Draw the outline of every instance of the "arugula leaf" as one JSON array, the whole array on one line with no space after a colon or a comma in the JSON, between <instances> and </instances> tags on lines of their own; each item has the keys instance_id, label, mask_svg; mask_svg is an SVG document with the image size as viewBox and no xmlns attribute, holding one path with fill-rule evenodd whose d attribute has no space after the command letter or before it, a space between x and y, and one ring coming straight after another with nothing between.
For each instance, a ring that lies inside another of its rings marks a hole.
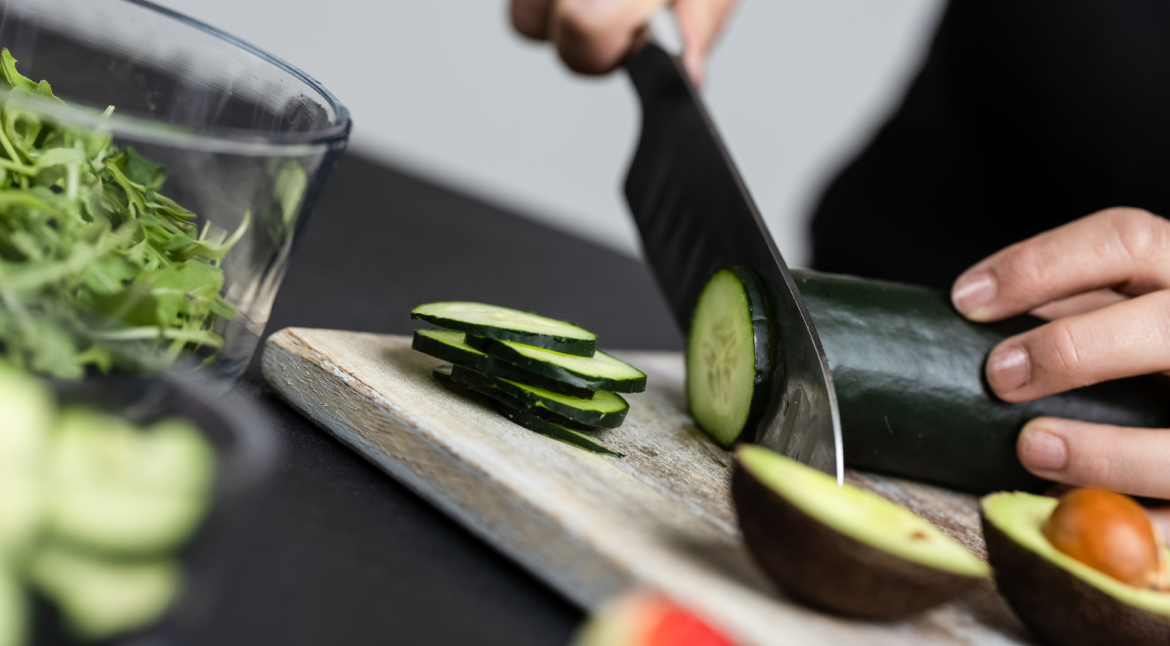
<instances>
[{"instance_id":1,"label":"arugula leaf","mask_svg":"<svg viewBox=\"0 0 1170 646\"><path fill-rule=\"evenodd\" d=\"M237 311L220 295L225 279L219 263L246 232L251 218L249 213L234 233L195 224L196 215L160 193L166 180L165 168L129 147L113 146L109 134L62 126L6 99L0 102L0 351L15 365L62 378L81 378L89 368L105 371L117 366L139 369L159 368L190 352L213 355L224 345L214 326L218 318L233 318ZM46 81L35 82L19 73L16 60L6 48L0 50L0 87L9 95L31 95L63 105ZM299 178L291 174L284 181L295 192Z\"/></svg>"}]
</instances>

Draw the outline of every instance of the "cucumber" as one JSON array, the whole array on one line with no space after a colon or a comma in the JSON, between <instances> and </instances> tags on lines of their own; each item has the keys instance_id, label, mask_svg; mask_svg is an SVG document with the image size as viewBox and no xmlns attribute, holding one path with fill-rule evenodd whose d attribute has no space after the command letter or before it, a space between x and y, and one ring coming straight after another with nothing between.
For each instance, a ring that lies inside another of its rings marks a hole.
<instances>
[{"instance_id":1,"label":"cucumber","mask_svg":"<svg viewBox=\"0 0 1170 646\"><path fill-rule=\"evenodd\" d=\"M466 342L469 346L502 361L518 366L530 372L539 374L549 379L587 389L625 393L644 392L646 385L646 375L629 364L597 350L592 357L578 357L510 341L467 335ZM519 380L532 385L541 386L535 382Z\"/></svg>"},{"instance_id":2,"label":"cucumber","mask_svg":"<svg viewBox=\"0 0 1170 646\"><path fill-rule=\"evenodd\" d=\"M3 562L7 559L19 561L29 546L34 543L39 533L44 506L45 493L39 474L33 475L16 471L0 472L0 571L3 567Z\"/></svg>"},{"instance_id":3,"label":"cucumber","mask_svg":"<svg viewBox=\"0 0 1170 646\"><path fill-rule=\"evenodd\" d=\"M83 408L70 408L62 412L47 468L47 495L44 514L45 529L55 538L104 553L138 556L168 551L184 543L199 525L209 506L214 478L214 453L199 431L185 420L166 420L143 431L114 416Z\"/></svg>"},{"instance_id":4,"label":"cucumber","mask_svg":"<svg viewBox=\"0 0 1170 646\"><path fill-rule=\"evenodd\" d=\"M528 408L525 402L504 392L493 386L482 385L470 386L457 382L452 377L453 365L440 365L433 369L432 376L438 381L452 387L477 393L485 396L508 407L525 410L530 414L541 418L553 423L577 430L588 431L597 429L595 427L575 422L544 408Z\"/></svg>"},{"instance_id":5,"label":"cucumber","mask_svg":"<svg viewBox=\"0 0 1170 646\"><path fill-rule=\"evenodd\" d=\"M416 330L412 342L412 349L444 361L467 367L503 378L531 385L565 395L583 398L592 398L595 390L556 380L495 358L465 342L465 334L461 332L441 330ZM572 357L576 359L589 361L580 357Z\"/></svg>"},{"instance_id":6,"label":"cucumber","mask_svg":"<svg viewBox=\"0 0 1170 646\"><path fill-rule=\"evenodd\" d=\"M43 495L41 466L51 438L51 429L55 406L51 392L41 381L16 368L0 363L0 562L5 558L19 559L24 549L34 539L39 527Z\"/></svg>"},{"instance_id":7,"label":"cucumber","mask_svg":"<svg viewBox=\"0 0 1170 646\"><path fill-rule=\"evenodd\" d=\"M0 471L15 469L27 471L30 465L39 462L49 438L49 431L55 411L54 399L47 387L37 379L18 369L0 362L0 410L3 416L2 429L0 433Z\"/></svg>"},{"instance_id":8,"label":"cucumber","mask_svg":"<svg viewBox=\"0 0 1170 646\"><path fill-rule=\"evenodd\" d=\"M612 450L588 435L572 428L546 420L526 412L519 408L509 406L500 401L494 401L493 405L496 411L515 423L527 429L548 437L595 453L620 457L625 455Z\"/></svg>"},{"instance_id":9,"label":"cucumber","mask_svg":"<svg viewBox=\"0 0 1170 646\"><path fill-rule=\"evenodd\" d=\"M752 436L768 399L773 361L766 305L763 294L753 273L745 268L733 267L717 270L708 281L698 299L692 316L685 355L687 404L696 424L723 446L731 446L746 430Z\"/></svg>"},{"instance_id":10,"label":"cucumber","mask_svg":"<svg viewBox=\"0 0 1170 646\"><path fill-rule=\"evenodd\" d=\"M30 604L15 566L9 564L0 559L0 646L25 646L30 629Z\"/></svg>"},{"instance_id":11,"label":"cucumber","mask_svg":"<svg viewBox=\"0 0 1170 646\"><path fill-rule=\"evenodd\" d=\"M33 558L28 572L35 586L56 603L70 632L86 640L100 640L141 628L157 620L177 596L181 580L180 567L172 560L123 561L107 560L88 553L50 544L40 550Z\"/></svg>"},{"instance_id":12,"label":"cucumber","mask_svg":"<svg viewBox=\"0 0 1170 646\"><path fill-rule=\"evenodd\" d=\"M523 311L480 303L449 301L424 304L412 309L411 318L427 321L439 327L485 337L507 340L578 356L591 357L596 349L596 335L573 324Z\"/></svg>"},{"instance_id":13,"label":"cucumber","mask_svg":"<svg viewBox=\"0 0 1170 646\"><path fill-rule=\"evenodd\" d=\"M815 325L830 364L841 414L845 462L851 466L924 480L976 492L1042 489L1046 484L1022 468L1016 456L1017 434L1026 421L1037 416L1056 416L1124 426L1163 428L1170 426L1170 406L1166 406L1166 379L1156 375L1108 382L1025 403L1009 404L997 399L984 383L983 368L987 355L999 341L1042 324L1042 320L1026 315L992 324L975 324L955 312L946 294L927 288L798 270L792 272Z\"/></svg>"},{"instance_id":14,"label":"cucumber","mask_svg":"<svg viewBox=\"0 0 1170 646\"><path fill-rule=\"evenodd\" d=\"M451 379L456 383L473 389L494 388L518 401L524 410L531 412L535 409L545 409L577 423L600 428L615 428L621 425L628 411L628 403L617 394L599 390L592 399L573 398L500 378L457 365L452 368Z\"/></svg>"}]
</instances>

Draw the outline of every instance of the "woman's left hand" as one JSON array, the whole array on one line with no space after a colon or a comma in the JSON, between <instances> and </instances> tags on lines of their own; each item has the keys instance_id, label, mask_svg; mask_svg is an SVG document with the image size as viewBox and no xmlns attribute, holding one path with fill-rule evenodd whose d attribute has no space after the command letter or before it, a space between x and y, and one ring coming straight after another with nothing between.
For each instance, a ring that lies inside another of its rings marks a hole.
<instances>
[{"instance_id":1,"label":"woman's left hand","mask_svg":"<svg viewBox=\"0 0 1170 646\"><path fill-rule=\"evenodd\" d=\"M1005 401L1020 402L1107 380L1170 370L1170 221L1138 209L1116 208L1102 211L1004 249L967 270L954 283L951 297L957 309L972 321L992 321L1031 311L1051 320L1044 325L1001 342L988 357L986 372L990 387ZM1053 418L1037 418L1026 424L1019 437L1016 450L1023 465L1035 475L1069 485L1102 488L1134 495L1170 499L1170 431L1126 428Z\"/></svg>"}]
</instances>

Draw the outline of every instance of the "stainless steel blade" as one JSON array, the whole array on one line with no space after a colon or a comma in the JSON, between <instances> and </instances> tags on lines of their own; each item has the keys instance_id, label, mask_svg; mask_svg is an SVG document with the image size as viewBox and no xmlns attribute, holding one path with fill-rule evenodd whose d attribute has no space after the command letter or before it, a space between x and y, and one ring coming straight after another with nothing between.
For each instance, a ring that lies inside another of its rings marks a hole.
<instances>
[{"instance_id":1,"label":"stainless steel blade","mask_svg":"<svg viewBox=\"0 0 1170 646\"><path fill-rule=\"evenodd\" d=\"M829 366L804 302L774 242L686 72L680 56L669 53L651 38L627 59L626 68L641 101L643 118L640 140L625 182L625 195L640 232L646 260L650 265L682 331L687 332L695 303L707 279L720 267L739 265L755 270L768 292L778 355L769 405L753 440L844 480L840 418Z\"/></svg>"}]
</instances>

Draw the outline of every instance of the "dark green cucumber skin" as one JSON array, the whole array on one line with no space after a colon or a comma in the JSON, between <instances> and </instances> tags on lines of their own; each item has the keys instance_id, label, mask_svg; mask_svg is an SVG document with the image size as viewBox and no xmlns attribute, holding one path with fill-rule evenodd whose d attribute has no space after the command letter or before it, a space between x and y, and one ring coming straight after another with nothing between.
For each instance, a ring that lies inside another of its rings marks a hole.
<instances>
[{"instance_id":1,"label":"dark green cucumber skin","mask_svg":"<svg viewBox=\"0 0 1170 646\"><path fill-rule=\"evenodd\" d=\"M744 286L751 312L755 369L754 392L744 430L756 429L769 401L774 364L775 348L774 338L770 324L771 318L768 304L755 273L750 268L734 266L728 268L741 282Z\"/></svg>"},{"instance_id":2,"label":"dark green cucumber skin","mask_svg":"<svg viewBox=\"0 0 1170 646\"><path fill-rule=\"evenodd\" d=\"M581 339L534 333L467 323L459 320L411 312L411 319L422 320L445 329L461 331L467 334L516 342L577 356L592 357L596 349L596 339Z\"/></svg>"},{"instance_id":3,"label":"dark green cucumber skin","mask_svg":"<svg viewBox=\"0 0 1170 646\"><path fill-rule=\"evenodd\" d=\"M519 403L514 407L533 412L542 408L575 423L598 428L616 428L622 424L628 411L628 406L619 412L610 412L590 411L569 407L556 402L539 400L535 396L521 390L499 378L456 365L452 368L451 377L455 383L478 391L498 400L503 399L480 389L495 389L512 400L503 400L510 405L514 401Z\"/></svg>"},{"instance_id":4,"label":"dark green cucumber skin","mask_svg":"<svg viewBox=\"0 0 1170 646\"><path fill-rule=\"evenodd\" d=\"M626 457L622 453L614 451L580 432L565 426L554 423L529 413L522 408L512 407L496 399L492 404L496 411L518 425L527 429L548 437L594 453L619 457Z\"/></svg>"},{"instance_id":5,"label":"dark green cucumber skin","mask_svg":"<svg viewBox=\"0 0 1170 646\"><path fill-rule=\"evenodd\" d=\"M511 348L495 339L467 334L465 343L497 359L514 365L529 372L538 373L547 379L565 383L592 391L601 390L622 393L633 393L644 392L646 385L646 377L628 380L616 380L590 376L566 370L562 367L522 355ZM532 382L524 382L542 387Z\"/></svg>"},{"instance_id":6,"label":"dark green cucumber skin","mask_svg":"<svg viewBox=\"0 0 1170 646\"><path fill-rule=\"evenodd\" d=\"M793 277L806 303L829 361L841 415L845 462L850 466L933 482L974 492L1043 489L1047 483L1024 470L1016 455L1016 440L1026 421L1043 415L1125 426L1159 428L1170 426L1170 406L1166 405L1167 380L1157 375L1108 382L1016 405L999 400L988 388L983 375L987 355L1001 340L1043 324L1041 319L1026 315L991 324L974 324L956 313L945 293L926 288L794 269Z\"/></svg>"},{"instance_id":7,"label":"dark green cucumber skin","mask_svg":"<svg viewBox=\"0 0 1170 646\"><path fill-rule=\"evenodd\" d=\"M555 380L492 357L472 354L420 334L416 331L412 341L412 349L450 363L466 366L479 371L565 395L588 399L593 397L594 390Z\"/></svg>"}]
</instances>

